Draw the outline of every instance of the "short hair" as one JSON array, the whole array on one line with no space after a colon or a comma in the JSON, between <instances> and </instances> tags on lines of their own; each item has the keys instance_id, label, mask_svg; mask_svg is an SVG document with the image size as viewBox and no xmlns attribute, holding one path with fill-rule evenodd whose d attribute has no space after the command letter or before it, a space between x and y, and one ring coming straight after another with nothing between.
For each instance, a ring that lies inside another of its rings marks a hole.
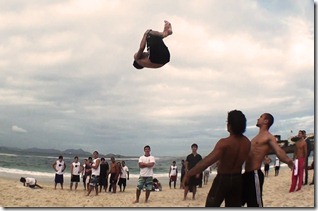
<instances>
[{"instance_id":1,"label":"short hair","mask_svg":"<svg viewBox=\"0 0 318 211\"><path fill-rule=\"evenodd\" d=\"M134 60L133 65L136 69L143 69L144 67L139 64Z\"/></svg>"},{"instance_id":2,"label":"short hair","mask_svg":"<svg viewBox=\"0 0 318 211\"><path fill-rule=\"evenodd\" d=\"M306 135L306 131L305 130L301 130L298 132L300 132L304 135Z\"/></svg>"},{"instance_id":3,"label":"short hair","mask_svg":"<svg viewBox=\"0 0 318 211\"><path fill-rule=\"evenodd\" d=\"M194 142L191 146L191 148L195 147L198 148L198 145L195 143Z\"/></svg>"},{"instance_id":4,"label":"short hair","mask_svg":"<svg viewBox=\"0 0 318 211\"><path fill-rule=\"evenodd\" d=\"M78 159L78 156L75 156L74 159Z\"/></svg>"},{"instance_id":5,"label":"short hair","mask_svg":"<svg viewBox=\"0 0 318 211\"><path fill-rule=\"evenodd\" d=\"M147 148L151 149L149 145L146 145L144 148L144 150Z\"/></svg>"},{"instance_id":6,"label":"short hair","mask_svg":"<svg viewBox=\"0 0 318 211\"><path fill-rule=\"evenodd\" d=\"M102 156L101 161L105 161L105 158L103 157Z\"/></svg>"},{"instance_id":7,"label":"short hair","mask_svg":"<svg viewBox=\"0 0 318 211\"><path fill-rule=\"evenodd\" d=\"M227 121L228 123L231 127L232 132L237 135L241 135L245 132L246 128L246 118L244 114L241 111L237 110L233 110L228 113L228 117Z\"/></svg>"},{"instance_id":8,"label":"short hair","mask_svg":"<svg viewBox=\"0 0 318 211\"><path fill-rule=\"evenodd\" d=\"M63 159L63 156L61 155L57 158L59 159Z\"/></svg>"},{"instance_id":9,"label":"short hair","mask_svg":"<svg viewBox=\"0 0 318 211\"><path fill-rule=\"evenodd\" d=\"M270 128L274 122L274 117L269 113L265 113L265 119L269 120L268 121L268 128Z\"/></svg>"}]
</instances>

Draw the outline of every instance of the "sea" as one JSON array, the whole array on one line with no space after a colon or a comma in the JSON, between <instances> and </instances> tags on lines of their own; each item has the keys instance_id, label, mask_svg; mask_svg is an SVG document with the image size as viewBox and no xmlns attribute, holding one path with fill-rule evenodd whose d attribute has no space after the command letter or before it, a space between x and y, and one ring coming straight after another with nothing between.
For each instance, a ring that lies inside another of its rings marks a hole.
<instances>
[{"instance_id":1,"label":"sea","mask_svg":"<svg viewBox=\"0 0 318 211\"><path fill-rule=\"evenodd\" d=\"M3 176L14 179L18 179L23 176L24 177L33 177L39 180L37 181L43 180L46 182L53 181L55 173L54 168L53 170L52 165L57 159L57 157L41 155L28 155L9 153L0 153L0 174ZM169 169L173 161L176 161L179 170L178 174L178 178L180 178L181 166L181 160L186 158L181 156L177 157L169 156L159 156L155 157L156 163L154 169L154 177L168 179L168 175ZM130 158L116 158L116 161L120 161L124 160L129 169L130 178L139 178L139 172L138 161L139 157L132 157ZM71 177L70 170L70 166L73 161L73 156L64 156L64 160L67 167L65 171L64 175L66 182ZM271 168L273 168L274 163L276 155L268 155L272 159ZM81 164L86 157L79 157ZM309 165L312 160L312 155L309 158ZM110 163L110 158L105 158L108 163ZM288 165L281 163L282 168ZM216 174L216 170L213 170L211 174ZM291 153L287 155L292 158L293 155Z\"/></svg>"}]
</instances>

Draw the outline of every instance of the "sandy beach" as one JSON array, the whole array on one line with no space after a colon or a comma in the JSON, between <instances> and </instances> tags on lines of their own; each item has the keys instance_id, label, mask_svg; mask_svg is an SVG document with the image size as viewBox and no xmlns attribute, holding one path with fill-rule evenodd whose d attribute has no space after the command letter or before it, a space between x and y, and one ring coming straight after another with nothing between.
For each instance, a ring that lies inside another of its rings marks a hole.
<instances>
[{"instance_id":1,"label":"sandy beach","mask_svg":"<svg viewBox=\"0 0 318 211\"><path fill-rule=\"evenodd\" d=\"M80 183L77 191L69 191L69 181L65 180L64 191L59 187L54 191L54 184L47 181L37 181L44 189L32 189L24 186L16 178L22 175L16 175L11 179L1 176L0 181L1 189L0 206L3 207L124 207L128 208L133 207L204 207L207 194L211 186L214 176L210 177L208 184L198 189L196 200L191 199L192 195L188 194L188 199L183 202L183 190L178 188L176 189L170 189L168 185L168 180L162 179L163 187L163 191L159 192L151 192L150 198L148 203L144 203L144 192L141 192L140 203L134 204L135 194L136 178L129 180L125 192L118 192L115 194L106 192L102 192L97 196L92 192L90 196L85 196L86 193L83 189L82 183ZM278 177L274 177L274 169L270 169L269 176L265 178L263 196L264 207L315 207L314 185L305 185L300 191L292 193L288 193L291 182L291 171L287 168L282 168ZM309 170L309 180L311 183L313 171Z\"/></svg>"}]
</instances>

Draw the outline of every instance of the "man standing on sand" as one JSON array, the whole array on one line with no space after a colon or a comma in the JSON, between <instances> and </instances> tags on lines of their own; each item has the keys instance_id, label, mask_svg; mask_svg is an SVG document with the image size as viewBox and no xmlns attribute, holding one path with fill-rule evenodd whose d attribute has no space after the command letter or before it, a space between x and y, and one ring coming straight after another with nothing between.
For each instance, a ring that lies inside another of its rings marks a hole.
<instances>
[{"instance_id":1,"label":"man standing on sand","mask_svg":"<svg viewBox=\"0 0 318 211\"><path fill-rule=\"evenodd\" d=\"M121 170L116 161L115 160L115 159L112 155L111 159L110 168L110 184L109 191L110 193L112 189L112 193L116 193L116 191L117 187L116 187L118 179L120 175Z\"/></svg>"},{"instance_id":2,"label":"man standing on sand","mask_svg":"<svg viewBox=\"0 0 318 211\"><path fill-rule=\"evenodd\" d=\"M270 164L272 160L270 160L272 159L267 156L269 155L265 155L264 162L263 160L264 166L265 177L268 177L269 170L270 168Z\"/></svg>"},{"instance_id":3,"label":"man standing on sand","mask_svg":"<svg viewBox=\"0 0 318 211\"><path fill-rule=\"evenodd\" d=\"M133 66L137 69L141 69L145 67L150 68L159 68L163 66L170 61L170 53L163 41L163 37L164 38L172 34L172 30L171 25L168 21L164 21L165 23L163 32L160 32L151 30L147 30L144 34L140 44L140 47L137 53L134 54L134 59ZM143 52L146 46L147 43L147 52Z\"/></svg>"},{"instance_id":4,"label":"man standing on sand","mask_svg":"<svg viewBox=\"0 0 318 211\"><path fill-rule=\"evenodd\" d=\"M100 162L99 153L96 151L94 151L93 154L93 161L91 165L91 169L92 173L91 172L91 177L89 185L89 190L87 194L88 197L89 195L94 188L95 188L96 194L97 197L98 193L99 180L100 170ZM87 165L89 165L88 163Z\"/></svg>"},{"instance_id":5,"label":"man standing on sand","mask_svg":"<svg viewBox=\"0 0 318 211\"><path fill-rule=\"evenodd\" d=\"M153 169L155 164L155 160L154 156L150 155L150 153L151 149L149 145L144 146L144 155L140 157L138 162L140 170L140 175L138 181L136 193L136 199L133 203L139 203L140 193L141 195L141 189L142 191L145 186L146 191L145 196L145 203L147 203L153 186Z\"/></svg>"},{"instance_id":6,"label":"man standing on sand","mask_svg":"<svg viewBox=\"0 0 318 211\"><path fill-rule=\"evenodd\" d=\"M251 149L245 164L245 171L243 175L243 190L242 207L246 202L248 207L263 207L262 194L263 185L264 181L264 175L261 169L262 162L265 156L265 155L269 153L270 149L273 149L275 153L282 162L288 164L289 168L293 169L294 164L292 159L288 157L284 150L279 146L275 137L269 131L269 129L274 122L274 117L268 113L263 113L257 121L256 127L259 127L259 133L252 139L251 144Z\"/></svg>"},{"instance_id":7,"label":"man standing on sand","mask_svg":"<svg viewBox=\"0 0 318 211\"><path fill-rule=\"evenodd\" d=\"M198 174L193 175L190 177L188 182L186 183L183 182L184 188L184 199L182 200L186 200L186 199L189 189L191 193L192 191L192 199L195 200L195 198L197 187L200 183L200 179L202 181L201 175L203 170L202 171L197 173ZM198 145L195 143L191 145L191 147L192 153L188 155L185 162L186 172L190 170L198 163L202 160L202 156L201 155L197 153Z\"/></svg>"},{"instance_id":8,"label":"man standing on sand","mask_svg":"<svg viewBox=\"0 0 318 211\"><path fill-rule=\"evenodd\" d=\"M230 134L228 137L220 139L211 153L198 163L190 170L186 174L183 181L185 185L188 183L191 177L201 172L209 166L213 165L217 161L218 165L217 173L207 197L205 207L219 207L225 199L225 207L241 207L242 171L242 166L246 159L247 159L251 144L248 138L242 134L246 131L246 120L245 116L241 111L233 110L228 113L227 124L227 129Z\"/></svg>"},{"instance_id":9,"label":"man standing on sand","mask_svg":"<svg viewBox=\"0 0 318 211\"><path fill-rule=\"evenodd\" d=\"M72 190L73 184L75 181L75 190L77 190L78 184L80 181L81 166L79 160L78 156L76 156L75 155L74 160L71 165L71 177L70 190Z\"/></svg>"},{"instance_id":10,"label":"man standing on sand","mask_svg":"<svg viewBox=\"0 0 318 211\"><path fill-rule=\"evenodd\" d=\"M63 159L63 157L61 154L56 161L52 164L52 166L56 173L55 174L55 184L54 189L56 189L57 184L60 183L61 187L61 189L63 189L64 177L64 170L66 169L66 165Z\"/></svg>"},{"instance_id":11,"label":"man standing on sand","mask_svg":"<svg viewBox=\"0 0 318 211\"><path fill-rule=\"evenodd\" d=\"M293 159L294 159L295 166L293 170L291 179L292 181L291 186L289 192L294 192L296 187L298 181L298 186L296 190L297 191L301 190L301 188L303 184L303 178L304 170L305 160L307 156L307 144L305 140L306 133L304 130L300 130L298 133L298 138L299 138L295 145L294 155Z\"/></svg>"},{"instance_id":12,"label":"man standing on sand","mask_svg":"<svg viewBox=\"0 0 318 211\"><path fill-rule=\"evenodd\" d=\"M178 170L176 165L176 161L173 161L171 167L170 165L169 174L169 186L171 189L171 184L173 181L174 189L176 189L176 184L177 180Z\"/></svg>"}]
</instances>

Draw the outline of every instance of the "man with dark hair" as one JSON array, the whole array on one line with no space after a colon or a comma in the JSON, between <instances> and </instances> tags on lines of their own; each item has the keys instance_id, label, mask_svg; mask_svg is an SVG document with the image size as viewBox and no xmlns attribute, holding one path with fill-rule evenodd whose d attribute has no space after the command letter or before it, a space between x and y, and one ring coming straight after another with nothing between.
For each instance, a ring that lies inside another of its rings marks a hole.
<instances>
[{"instance_id":1,"label":"man with dark hair","mask_svg":"<svg viewBox=\"0 0 318 211\"><path fill-rule=\"evenodd\" d=\"M308 161L310 154L312 150L311 142L309 138L307 137L305 129L304 131L303 129L304 133L305 139L307 147L307 156L305 158L305 177L304 184L302 185L307 185L308 183L308 168L309 164Z\"/></svg>"},{"instance_id":2,"label":"man with dark hair","mask_svg":"<svg viewBox=\"0 0 318 211\"><path fill-rule=\"evenodd\" d=\"M78 156L75 156L74 159L73 163L72 161L70 172L71 170L71 175L70 190L72 190L73 184L75 181L75 189L76 191L78 186L78 182L80 182L81 165L80 164Z\"/></svg>"},{"instance_id":3,"label":"man with dark hair","mask_svg":"<svg viewBox=\"0 0 318 211\"><path fill-rule=\"evenodd\" d=\"M164 38L172 34L172 29L171 25L168 21L164 21L165 23L163 32L154 31L152 30L148 30L145 32L140 44L140 47L137 53L134 54L134 59L133 66L137 69L141 69L145 67L150 68L159 68L163 66L170 61L170 53L163 41L163 37ZM147 43L147 52L143 52L146 46Z\"/></svg>"},{"instance_id":4,"label":"man with dark hair","mask_svg":"<svg viewBox=\"0 0 318 211\"><path fill-rule=\"evenodd\" d=\"M188 193L188 191L192 192L192 199L194 200L195 198L197 187L200 183L200 180L202 180L201 175L203 171L203 169L201 172L197 172L197 173L190 176L185 184L183 181L184 187L184 199L185 201ZM202 160L202 156L201 155L197 153L198 145L195 143L191 145L191 147L192 153L187 156L185 162L185 164L186 172L190 170L195 167L197 163L198 163ZM186 173L185 177L187 175Z\"/></svg>"},{"instance_id":5,"label":"man with dark hair","mask_svg":"<svg viewBox=\"0 0 318 211\"><path fill-rule=\"evenodd\" d=\"M109 165L105 159L104 157L101 158L100 169L99 187L100 186L99 192L101 192L102 188L103 188L105 192L107 191L108 183L108 179Z\"/></svg>"},{"instance_id":6,"label":"man with dark hair","mask_svg":"<svg viewBox=\"0 0 318 211\"><path fill-rule=\"evenodd\" d=\"M41 186L37 184L37 180L35 178L25 177L27 178L21 177L20 179L20 183L21 181L25 187L26 186L32 188L39 187L41 190L42 188Z\"/></svg>"},{"instance_id":7,"label":"man with dark hair","mask_svg":"<svg viewBox=\"0 0 318 211\"><path fill-rule=\"evenodd\" d=\"M63 173L64 175L64 170L66 169L66 165L63 159L63 157L61 154L56 161L52 164L52 167L55 171L55 184L54 189L56 189L57 184L60 183L61 187L62 190L63 188L64 178Z\"/></svg>"},{"instance_id":8,"label":"man with dark hair","mask_svg":"<svg viewBox=\"0 0 318 211\"><path fill-rule=\"evenodd\" d=\"M136 192L136 199L133 203L139 203L140 193L141 195L141 190L146 189L145 197L145 201L147 204L153 185L153 169L155 164L155 160L154 156L150 155L150 153L151 149L149 145L144 146L144 155L140 156L138 163L140 170L140 175L138 179L137 187Z\"/></svg>"},{"instance_id":9,"label":"man with dark hair","mask_svg":"<svg viewBox=\"0 0 318 211\"><path fill-rule=\"evenodd\" d=\"M227 128L230 135L228 137L220 139L211 153L198 163L190 170L186 174L184 178L184 184L186 185L190 180L191 176L195 175L201 172L209 166L213 165L214 163L218 162L217 173L207 197L205 207L219 207L225 199L225 207L240 207L241 205L242 174L241 173L243 164L247 158L250 147L250 140L245 136L243 134L246 128L246 120L245 116L241 111L233 110L228 113Z\"/></svg>"},{"instance_id":10,"label":"man with dark hair","mask_svg":"<svg viewBox=\"0 0 318 211\"><path fill-rule=\"evenodd\" d=\"M99 153L96 151L94 151L93 154L93 158L94 158L91 164L86 164L91 166L91 177L89 185L89 189L87 195L88 197L89 195L94 188L95 190L95 194L97 197L98 193L99 180L100 170L100 162Z\"/></svg>"},{"instance_id":11,"label":"man with dark hair","mask_svg":"<svg viewBox=\"0 0 318 211\"><path fill-rule=\"evenodd\" d=\"M296 191L302 190L301 189L303 182L303 175L304 171L305 159L307 156L307 145L305 139L306 132L302 130L301 129L298 133L298 138L299 138L295 145L294 153L293 157L295 165L295 167L293 170L291 179L292 181L291 186L289 192L294 192L297 184L298 182L298 185Z\"/></svg>"},{"instance_id":12,"label":"man with dark hair","mask_svg":"<svg viewBox=\"0 0 318 211\"><path fill-rule=\"evenodd\" d=\"M275 137L269 131L269 129L274 122L274 119L272 115L268 113L263 113L257 121L256 127L259 127L259 133L252 139L251 144L251 149L248 155L245 165L245 171L243 175L243 188L242 207L246 202L248 207L263 207L262 194L264 179L264 175L261 169L262 162L265 156L265 155L269 153L270 149L273 149L275 153L280 160L288 165L290 169L293 169L294 164L292 159L288 157L284 150L279 146Z\"/></svg>"}]
</instances>

